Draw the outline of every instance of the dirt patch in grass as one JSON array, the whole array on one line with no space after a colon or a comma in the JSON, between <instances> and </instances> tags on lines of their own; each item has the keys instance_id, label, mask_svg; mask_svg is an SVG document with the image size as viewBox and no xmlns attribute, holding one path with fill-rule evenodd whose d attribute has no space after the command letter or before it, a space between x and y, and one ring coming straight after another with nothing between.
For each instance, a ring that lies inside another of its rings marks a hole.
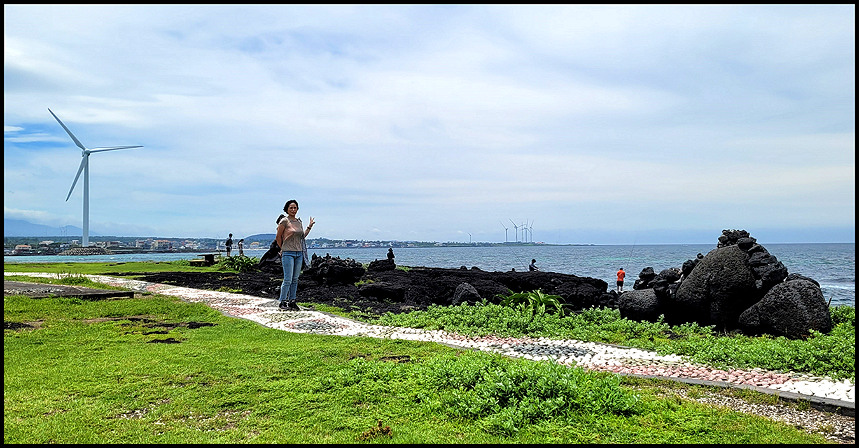
<instances>
[{"instance_id":1,"label":"dirt patch in grass","mask_svg":"<svg viewBox=\"0 0 859 448\"><path fill-rule=\"evenodd\" d=\"M4 330L20 331L27 330L32 330L40 328L43 322L44 321L22 322L18 322L4 321Z\"/></svg>"}]
</instances>

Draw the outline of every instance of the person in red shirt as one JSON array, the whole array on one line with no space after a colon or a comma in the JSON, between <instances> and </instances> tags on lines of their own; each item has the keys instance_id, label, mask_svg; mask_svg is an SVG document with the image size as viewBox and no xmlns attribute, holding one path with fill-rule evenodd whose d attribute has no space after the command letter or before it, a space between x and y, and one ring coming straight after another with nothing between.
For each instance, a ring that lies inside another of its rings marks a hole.
<instances>
[{"instance_id":1,"label":"person in red shirt","mask_svg":"<svg viewBox=\"0 0 859 448\"><path fill-rule=\"evenodd\" d=\"M622 294L623 290L623 285L625 276L625 272L622 267L621 267L617 273L617 292Z\"/></svg>"}]
</instances>

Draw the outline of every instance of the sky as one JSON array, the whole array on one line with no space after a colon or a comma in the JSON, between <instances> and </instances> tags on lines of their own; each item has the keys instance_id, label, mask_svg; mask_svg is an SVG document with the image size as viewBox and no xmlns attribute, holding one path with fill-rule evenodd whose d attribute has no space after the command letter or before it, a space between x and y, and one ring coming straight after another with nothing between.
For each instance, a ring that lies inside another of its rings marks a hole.
<instances>
[{"instance_id":1,"label":"sky","mask_svg":"<svg viewBox=\"0 0 859 448\"><path fill-rule=\"evenodd\" d=\"M83 175L66 202L82 153L48 111L49 107L87 148L142 144L141 148L95 153L90 156L90 235L233 238L276 231L275 221L287 199L297 199L303 222L317 221L309 238L458 242L534 241L555 244L715 244L724 229L745 229L761 243L855 242L855 5L137 5L4 5L4 217L53 226L82 226Z\"/></svg>"}]
</instances>

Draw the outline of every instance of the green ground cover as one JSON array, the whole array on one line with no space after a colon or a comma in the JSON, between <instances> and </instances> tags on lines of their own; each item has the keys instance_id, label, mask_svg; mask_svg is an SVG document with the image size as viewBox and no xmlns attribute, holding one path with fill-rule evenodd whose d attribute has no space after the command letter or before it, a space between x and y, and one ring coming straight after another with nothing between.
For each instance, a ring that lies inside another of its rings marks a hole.
<instances>
[{"instance_id":1,"label":"green ground cover","mask_svg":"<svg viewBox=\"0 0 859 448\"><path fill-rule=\"evenodd\" d=\"M206 306L155 294L138 298L94 301L65 298L31 299L25 296L4 296L4 443L351 443L355 442L438 443L823 443L824 439L766 419L673 398L662 398L645 388L638 390L622 385L619 377L551 364L510 359L486 353L458 350L434 343L291 333L267 328L246 320L227 317Z\"/></svg>"},{"instance_id":2,"label":"green ground cover","mask_svg":"<svg viewBox=\"0 0 859 448\"><path fill-rule=\"evenodd\" d=\"M203 305L155 294L93 302L67 298L31 299L24 296L4 296L4 443L343 443L366 442L423 443L825 443L825 439L767 419L683 400L646 381L484 353L459 350L433 343L288 333L224 315ZM508 328L489 317L507 312L485 306L432 309L422 313L382 316L379 321L428 328L432 325L469 334L500 332L562 332L578 339L620 343L663 345L666 331L705 335L691 340L722 339L725 352L760 347L776 339L707 336L705 330L623 322L606 311L564 317L528 314L507 316ZM29 271L94 274L118 271L118 266L152 273L155 264L164 264L164 270L182 270L167 262L141 265L126 264L30 266ZM811 364L807 360L829 342L814 341L814 336L788 365L793 368ZM837 316L841 325L855 327L852 309ZM43 281L62 282L80 276L60 275ZM856 329L838 336L848 342ZM672 383L672 387L696 388Z\"/></svg>"}]
</instances>

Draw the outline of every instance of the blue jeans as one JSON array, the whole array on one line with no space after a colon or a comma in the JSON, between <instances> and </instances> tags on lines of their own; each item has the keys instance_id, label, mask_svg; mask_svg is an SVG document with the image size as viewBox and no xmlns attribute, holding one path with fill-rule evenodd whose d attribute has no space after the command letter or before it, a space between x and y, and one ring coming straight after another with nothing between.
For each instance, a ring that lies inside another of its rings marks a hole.
<instances>
[{"instance_id":1,"label":"blue jeans","mask_svg":"<svg viewBox=\"0 0 859 448\"><path fill-rule=\"evenodd\" d=\"M303 253L300 251L283 251L282 262L284 277L280 292L280 302L295 302L299 276L303 263Z\"/></svg>"}]
</instances>

